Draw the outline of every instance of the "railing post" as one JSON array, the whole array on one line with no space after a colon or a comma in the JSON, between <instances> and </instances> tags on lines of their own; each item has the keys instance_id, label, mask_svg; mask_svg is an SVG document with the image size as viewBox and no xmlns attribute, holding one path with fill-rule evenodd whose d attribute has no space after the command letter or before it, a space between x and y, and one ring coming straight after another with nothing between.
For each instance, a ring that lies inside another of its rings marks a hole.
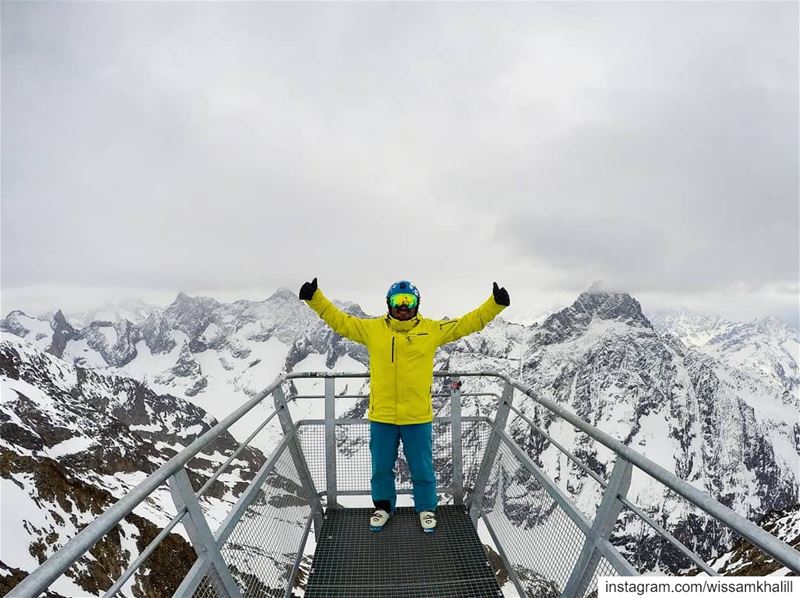
<instances>
[{"instance_id":1,"label":"railing post","mask_svg":"<svg viewBox=\"0 0 800 598\"><path fill-rule=\"evenodd\" d=\"M484 491L501 442L501 437L499 433L505 429L513 398L513 387L508 381L504 387L495 417L492 431L486 447L469 503L469 511L473 524L477 525L477 521L482 512L482 504Z\"/></svg>"},{"instance_id":2,"label":"railing post","mask_svg":"<svg viewBox=\"0 0 800 598\"><path fill-rule=\"evenodd\" d=\"M608 539L612 532L623 505L619 499L625 496L631 484L632 465L620 455L618 455L607 487L591 528L585 539L583 548L570 576L562 596L566 598L578 598L583 596L595 572L601 556L597 547L602 542Z\"/></svg>"},{"instance_id":3,"label":"railing post","mask_svg":"<svg viewBox=\"0 0 800 598\"><path fill-rule=\"evenodd\" d=\"M273 398L275 406L278 411L278 417L284 434L289 436L288 447L302 485L308 495L314 521L315 534L319 535L322 526L323 510L317 492L301 447L296 429L289 413L287 402L281 386L277 386L273 392Z\"/></svg>"},{"instance_id":4,"label":"railing post","mask_svg":"<svg viewBox=\"0 0 800 598\"><path fill-rule=\"evenodd\" d=\"M335 379L328 377L325 381L325 453L327 506L330 508L339 508L340 506L337 501L337 472L336 461L337 451L335 417Z\"/></svg>"},{"instance_id":5,"label":"railing post","mask_svg":"<svg viewBox=\"0 0 800 598\"><path fill-rule=\"evenodd\" d=\"M460 378L456 377L451 380L450 389L450 404L452 431L452 475L453 501L455 505L459 505L463 504L463 467L462 432L461 405L461 383Z\"/></svg>"},{"instance_id":6,"label":"railing post","mask_svg":"<svg viewBox=\"0 0 800 598\"><path fill-rule=\"evenodd\" d=\"M212 566L207 570L207 574L213 571L217 579L215 584L217 593L227 598L241 598L241 592L221 554L218 546L199 505L185 468L182 468L169 479L169 486L173 501L179 511L186 507L187 513L182 522L200 561L206 557Z\"/></svg>"}]
</instances>

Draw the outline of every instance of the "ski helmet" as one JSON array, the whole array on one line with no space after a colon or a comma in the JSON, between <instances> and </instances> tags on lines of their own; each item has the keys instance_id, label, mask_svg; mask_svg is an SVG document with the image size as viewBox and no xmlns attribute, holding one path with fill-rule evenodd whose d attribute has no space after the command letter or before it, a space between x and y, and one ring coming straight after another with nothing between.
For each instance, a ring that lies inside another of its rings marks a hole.
<instances>
[{"instance_id":1,"label":"ski helmet","mask_svg":"<svg viewBox=\"0 0 800 598\"><path fill-rule=\"evenodd\" d=\"M403 295L409 295L416 299L415 304L408 306L414 311L418 310L420 299L420 294L417 288L409 281L405 280L401 280L392 284L386 294L387 306L391 309L391 301L392 297Z\"/></svg>"}]
</instances>

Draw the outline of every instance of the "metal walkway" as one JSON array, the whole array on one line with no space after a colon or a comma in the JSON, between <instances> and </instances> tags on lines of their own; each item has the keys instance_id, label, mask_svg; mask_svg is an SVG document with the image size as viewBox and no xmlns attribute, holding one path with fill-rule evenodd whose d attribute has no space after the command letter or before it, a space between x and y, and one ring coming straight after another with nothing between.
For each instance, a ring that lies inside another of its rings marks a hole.
<instances>
[{"instance_id":1,"label":"metal walkway","mask_svg":"<svg viewBox=\"0 0 800 598\"><path fill-rule=\"evenodd\" d=\"M439 598L443 596L467 598L499 597L502 593L468 513L464 507L450 505L437 508L437 532L428 535L421 530L418 516L411 507L400 507L381 532L376 533L369 530L368 523L372 508L327 509L313 560L305 596L309 598L336 596L346 598L372 598L377 596L389 598Z\"/></svg>"},{"instance_id":2,"label":"metal walkway","mask_svg":"<svg viewBox=\"0 0 800 598\"><path fill-rule=\"evenodd\" d=\"M433 421L434 461L440 502L438 531L431 537L424 535L412 510L403 508L380 534L368 532L368 509L339 509L355 496L358 505L370 496L369 423L352 404L369 396L335 389L337 381L369 378L367 373L300 372L284 374L158 469L76 535L7 595L13 597L36 598L63 575L74 578L105 554L97 542L118 531L120 522L141 505L160 505L163 529L146 546L120 556L121 573L101 585L104 598L150 595L207 598L291 597L302 589L307 541L312 534L317 544L306 596L500 596L556 596L586 598L595 594L599 576L644 574L629 559L631 546L613 544L613 531L618 522L637 523L652 544L708 575L719 574L705 562L711 554L685 545L686 536L637 505L629 490L634 472L646 483L665 487L713 526L745 541L800 574L800 553L698 489L616 439L585 422L569 410L503 374L490 372L434 372L441 391L433 396L441 407ZM224 521L207 516L207 494L220 475L236 476L236 459L271 422L280 423L273 450L246 488L239 488ZM210 478L193 485L186 466L247 413L260 413L258 426ZM148 566L167 539L175 539L179 524L198 555L184 577L155 583ZM594 487L597 511L586 513L575 503L568 484L553 480L539 458L545 446L557 452L560 467ZM567 447L579 438L610 454L603 469L593 468ZM309 412L324 413L324 419L293 419L292 409L298 400L324 402ZM502 564L491 569L475 529L487 531ZM407 466L400 457L396 479L398 494L412 494ZM561 423L551 428L576 435L573 439L552 436L539 425L547 419ZM302 378L314 384L313 394L303 394L294 384ZM536 441L519 445L518 437ZM491 571L501 571L499 584Z\"/></svg>"}]
</instances>

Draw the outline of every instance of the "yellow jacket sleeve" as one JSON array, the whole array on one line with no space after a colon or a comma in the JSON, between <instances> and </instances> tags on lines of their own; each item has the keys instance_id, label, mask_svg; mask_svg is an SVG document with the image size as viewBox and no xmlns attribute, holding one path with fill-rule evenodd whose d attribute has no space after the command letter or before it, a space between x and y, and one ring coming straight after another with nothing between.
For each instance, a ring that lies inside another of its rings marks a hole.
<instances>
[{"instance_id":1,"label":"yellow jacket sleeve","mask_svg":"<svg viewBox=\"0 0 800 598\"><path fill-rule=\"evenodd\" d=\"M460 318L452 320L442 320L438 322L440 335L437 345L442 345L457 340L462 337L482 329L506 307L496 303L493 297L491 297L476 309L466 314Z\"/></svg>"},{"instance_id":2,"label":"yellow jacket sleeve","mask_svg":"<svg viewBox=\"0 0 800 598\"><path fill-rule=\"evenodd\" d=\"M352 316L340 310L317 289L312 298L306 301L309 306L336 332L342 336L362 344L367 344L368 336L368 329L365 323L366 320Z\"/></svg>"}]
</instances>

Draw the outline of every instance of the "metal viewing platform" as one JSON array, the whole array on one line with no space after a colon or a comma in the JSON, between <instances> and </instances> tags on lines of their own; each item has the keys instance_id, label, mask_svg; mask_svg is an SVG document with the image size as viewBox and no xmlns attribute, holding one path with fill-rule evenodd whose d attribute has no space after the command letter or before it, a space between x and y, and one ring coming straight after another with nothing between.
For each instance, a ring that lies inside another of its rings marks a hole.
<instances>
[{"instance_id":1,"label":"metal viewing platform","mask_svg":"<svg viewBox=\"0 0 800 598\"><path fill-rule=\"evenodd\" d=\"M372 511L368 508L328 509L325 514L321 532L314 555L305 594L307 598L379 596L389 598L488 598L503 596L499 585L467 511L463 506L447 505L437 508L437 532L429 535L422 531L417 514L409 507L399 508L380 533L371 532L366 524Z\"/></svg>"},{"instance_id":2,"label":"metal viewing platform","mask_svg":"<svg viewBox=\"0 0 800 598\"><path fill-rule=\"evenodd\" d=\"M639 574L625 549L609 542L619 521L639 524L643 537L654 538L685 561L687 571L716 575L694 545L688 546L654 517L627 498L633 474L666 488L717 528L743 539L800 575L800 553L667 470L519 382L497 372L435 372L442 390L433 397L447 406L433 422L434 461L440 498L437 533L424 534L412 509L403 506L379 534L368 531L370 485L369 424L365 418L336 416L337 401L363 399L366 395L335 391L338 380L369 378L366 373L286 373L183 450L118 501L15 587L8 596L35 597L46 591L61 575L70 575L96 558L97 545L139 506L156 504L155 494L171 496L174 507L169 523L122 566L103 596L143 596L149 561L181 524L197 558L176 586L160 588L160 595L231 598L263 596L353 597L494 596L581 597L595 594L598 576ZM270 422L279 421L282 434L222 522L206 514L206 492L221 475L232 476L237 457ZM259 404L270 409L236 452L199 488L193 487L185 465ZM556 448L565 466L581 474L583 482L595 485L596 504L579 506L563 483L549 478L538 454L543 446ZM578 434L610 455L608 470L584 461L543 429L542 418L561 423L559 430ZM324 418L292 420L291 403L306 400L324 402ZM324 380L324 394L298 394L294 382L300 379ZM401 455L397 469L398 494L411 494L409 472ZM481 392L468 392L469 379L482 379ZM484 409L462 409L462 405L480 398ZM362 508L346 505L358 499Z\"/></svg>"}]
</instances>

